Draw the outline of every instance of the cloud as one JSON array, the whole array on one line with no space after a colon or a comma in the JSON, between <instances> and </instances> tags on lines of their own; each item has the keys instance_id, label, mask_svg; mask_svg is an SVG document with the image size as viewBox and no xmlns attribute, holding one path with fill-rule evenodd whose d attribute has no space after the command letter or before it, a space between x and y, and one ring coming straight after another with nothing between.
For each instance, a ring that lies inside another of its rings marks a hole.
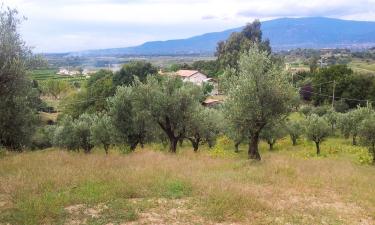
<instances>
[{"instance_id":1,"label":"cloud","mask_svg":"<svg viewBox=\"0 0 375 225\"><path fill-rule=\"evenodd\" d=\"M213 31L218 31L230 28L238 27L256 18L263 20L280 17L324 16L329 17L363 20L375 20L375 0L303 0L233 0L229 1L225 0L52 0L2 0L5 4L19 9L20 13L29 19L22 26L22 33L26 41L31 45L35 46L36 51L57 51L62 52L67 51L108 47L122 47L140 44L145 41L182 38Z\"/></svg>"}]
</instances>

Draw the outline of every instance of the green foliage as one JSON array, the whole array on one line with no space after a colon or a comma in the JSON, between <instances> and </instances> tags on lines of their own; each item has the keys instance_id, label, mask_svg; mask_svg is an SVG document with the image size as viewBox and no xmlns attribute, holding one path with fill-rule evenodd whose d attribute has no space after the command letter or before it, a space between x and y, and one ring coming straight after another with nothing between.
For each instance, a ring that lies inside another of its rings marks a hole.
<instances>
[{"instance_id":1,"label":"green foliage","mask_svg":"<svg viewBox=\"0 0 375 225\"><path fill-rule=\"evenodd\" d=\"M62 101L63 111L65 114L70 115L74 118L78 118L80 114L86 113L90 113L103 112L108 110L107 103L107 98L113 96L115 92L115 87L112 82L113 76L113 72L106 70L101 70L96 73L92 75L85 85L79 92L75 92L70 95Z\"/></svg>"},{"instance_id":2,"label":"green foliage","mask_svg":"<svg viewBox=\"0 0 375 225\"><path fill-rule=\"evenodd\" d=\"M134 78L136 75L141 82L145 81L147 76L150 75L156 75L158 72L157 68L152 65L151 63L143 61L133 61L129 63L124 65L121 70L114 75L113 80L114 85L118 86L123 85L130 85L134 82Z\"/></svg>"},{"instance_id":3,"label":"green foliage","mask_svg":"<svg viewBox=\"0 0 375 225\"><path fill-rule=\"evenodd\" d=\"M359 129L359 133L364 143L369 147L368 149L373 158L373 162L375 165L375 115L373 112L372 114L364 119L361 123Z\"/></svg>"},{"instance_id":4,"label":"green foliage","mask_svg":"<svg viewBox=\"0 0 375 225\"><path fill-rule=\"evenodd\" d=\"M34 134L32 138L31 147L31 149L35 150L38 149L43 149L48 148L53 146L53 136L56 127L48 125L44 127L39 127Z\"/></svg>"},{"instance_id":5,"label":"green foliage","mask_svg":"<svg viewBox=\"0 0 375 225\"><path fill-rule=\"evenodd\" d=\"M330 128L326 120L319 116L315 114L311 114L307 119L306 128L306 135L308 139L314 142L315 142L317 150L317 155L320 155L320 144L328 137L330 132Z\"/></svg>"},{"instance_id":6,"label":"green foliage","mask_svg":"<svg viewBox=\"0 0 375 225\"><path fill-rule=\"evenodd\" d=\"M219 64L217 60L213 60L205 61L201 60L199 61L195 61L192 65L191 67L194 69L199 71L205 74L209 77L218 77L218 76L220 72L220 68Z\"/></svg>"},{"instance_id":7,"label":"green foliage","mask_svg":"<svg viewBox=\"0 0 375 225\"><path fill-rule=\"evenodd\" d=\"M70 150L79 150L81 147L85 153L90 153L94 146L92 136L92 132L91 128L93 125L93 119L91 115L87 114L82 114L79 118L74 120L69 116L67 116L60 122L55 131L53 141L55 145L66 148Z\"/></svg>"},{"instance_id":8,"label":"green foliage","mask_svg":"<svg viewBox=\"0 0 375 225\"><path fill-rule=\"evenodd\" d=\"M198 151L199 145L204 142L206 142L210 144L214 142L216 138L219 134L221 129L220 122L222 119L222 115L215 109L205 108L202 106L197 106L187 126L186 131L185 137L191 142L194 149L194 151Z\"/></svg>"},{"instance_id":9,"label":"green foliage","mask_svg":"<svg viewBox=\"0 0 375 225\"><path fill-rule=\"evenodd\" d=\"M268 40L262 42L262 37L261 24L259 20L255 20L254 22L246 25L242 32L238 33L232 33L228 40L220 42L217 47L216 55L218 59L219 64L222 69L231 68L238 69L240 59L242 54L248 51L255 46L259 47L261 50L270 54L271 50L270 45Z\"/></svg>"},{"instance_id":10,"label":"green foliage","mask_svg":"<svg viewBox=\"0 0 375 225\"><path fill-rule=\"evenodd\" d=\"M334 134L339 115L337 112L332 109L328 110L325 114L324 117L327 121L331 127L331 133Z\"/></svg>"},{"instance_id":11,"label":"green foliage","mask_svg":"<svg viewBox=\"0 0 375 225\"><path fill-rule=\"evenodd\" d=\"M233 142L226 136L222 136L218 138L214 148L211 149L209 154L213 157L218 158L229 158L238 156L231 150L233 147Z\"/></svg>"},{"instance_id":12,"label":"green foliage","mask_svg":"<svg viewBox=\"0 0 375 225\"><path fill-rule=\"evenodd\" d=\"M70 84L67 81L54 79L49 79L49 80L41 82L40 83L41 89L44 94L47 95L53 96L55 99L59 99L62 94L67 94L70 88Z\"/></svg>"},{"instance_id":13,"label":"green foliage","mask_svg":"<svg viewBox=\"0 0 375 225\"><path fill-rule=\"evenodd\" d=\"M313 111L313 107L309 105L305 105L301 107L299 111L300 112L304 115L305 115L305 117L309 116L312 112Z\"/></svg>"},{"instance_id":14,"label":"green foliage","mask_svg":"<svg viewBox=\"0 0 375 225\"><path fill-rule=\"evenodd\" d=\"M297 145L297 141L301 136L304 132L304 125L301 121L291 120L286 123L286 130L288 133L291 139L294 146Z\"/></svg>"},{"instance_id":15,"label":"green foliage","mask_svg":"<svg viewBox=\"0 0 375 225\"><path fill-rule=\"evenodd\" d=\"M361 127L361 122L372 114L372 112L373 112L371 107L357 107L359 108L350 111L344 114L340 114L338 118L338 127L341 131L345 138L349 138L351 134L353 138L353 145L357 145L356 137L358 136L360 125Z\"/></svg>"},{"instance_id":16,"label":"green foliage","mask_svg":"<svg viewBox=\"0 0 375 225\"><path fill-rule=\"evenodd\" d=\"M70 150L78 150L80 146L79 147L79 142L78 138L75 133L74 121L73 120L71 116L65 116L59 123L54 133L53 142L54 145L57 146L69 149Z\"/></svg>"},{"instance_id":17,"label":"green foliage","mask_svg":"<svg viewBox=\"0 0 375 225\"><path fill-rule=\"evenodd\" d=\"M114 143L114 134L115 128L113 125L112 120L108 115L104 114L101 114L93 116L93 124L91 128L92 137L92 141L94 145L103 145L104 151L105 149L106 154L108 154L108 151L111 144Z\"/></svg>"},{"instance_id":18,"label":"green foliage","mask_svg":"<svg viewBox=\"0 0 375 225\"><path fill-rule=\"evenodd\" d=\"M145 142L147 134L151 129L153 127L150 123L150 116L145 110L144 104L142 102L142 98L144 94L135 86L123 86L118 88L115 96L109 99L110 115L117 132L119 138L118 142L129 145L131 151L135 150L138 144L142 144Z\"/></svg>"},{"instance_id":19,"label":"green foliage","mask_svg":"<svg viewBox=\"0 0 375 225\"><path fill-rule=\"evenodd\" d=\"M151 117L151 121L161 129L165 137L169 142L171 152L176 152L177 142L185 136L187 128L195 111L196 107L200 104L203 94L202 88L196 85L189 83L184 83L180 78L174 77L155 77L149 76L144 84L138 80L133 88L135 89L137 94L134 99L134 103L137 113L143 112Z\"/></svg>"},{"instance_id":20,"label":"green foliage","mask_svg":"<svg viewBox=\"0 0 375 225\"><path fill-rule=\"evenodd\" d=\"M30 144L32 135L34 132L37 120L36 110L40 102L37 91L32 89L32 82L26 78L26 72L32 65L35 59L32 55L31 51L22 40L18 30L21 20L18 16L18 11L0 6L0 144L10 150L20 150Z\"/></svg>"},{"instance_id":21,"label":"green foliage","mask_svg":"<svg viewBox=\"0 0 375 225\"><path fill-rule=\"evenodd\" d=\"M274 149L274 146L279 139L283 138L286 134L285 129L285 125L280 122L273 122L275 123L270 123L265 126L262 130L260 134L260 138L267 142L268 146L269 144L269 149L272 150Z\"/></svg>"},{"instance_id":22,"label":"green foliage","mask_svg":"<svg viewBox=\"0 0 375 225\"><path fill-rule=\"evenodd\" d=\"M258 47L252 47L249 52L243 54L239 63L239 69L237 73L233 70L226 73L222 79L227 85L228 98L224 105L224 114L230 124L230 127L234 127L242 137L250 137L249 158L261 159L258 150L259 135L263 128L268 124L280 119L292 111L294 99L297 94L289 82L287 77L282 68L273 62L267 52L260 51Z\"/></svg>"}]
</instances>

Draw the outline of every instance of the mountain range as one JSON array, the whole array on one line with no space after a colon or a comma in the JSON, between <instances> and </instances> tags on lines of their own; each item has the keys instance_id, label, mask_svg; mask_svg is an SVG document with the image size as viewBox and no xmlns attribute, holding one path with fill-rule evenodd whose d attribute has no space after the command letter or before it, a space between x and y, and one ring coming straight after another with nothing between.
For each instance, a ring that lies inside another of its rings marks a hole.
<instances>
[{"instance_id":1,"label":"mountain range","mask_svg":"<svg viewBox=\"0 0 375 225\"><path fill-rule=\"evenodd\" d=\"M375 22L356 21L319 17L309 17L307 18L284 18L266 21L262 22L262 30L264 38L268 38L274 51L287 50L298 48L346 48L357 49L371 47L375 46ZM213 55L218 42L227 39L231 33L241 31L244 27L239 27L219 32L208 33L184 39L147 42L141 45L133 47L94 50L69 53L69 55L80 56L108 56L131 55L172 55L195 54L202 54Z\"/></svg>"}]
</instances>

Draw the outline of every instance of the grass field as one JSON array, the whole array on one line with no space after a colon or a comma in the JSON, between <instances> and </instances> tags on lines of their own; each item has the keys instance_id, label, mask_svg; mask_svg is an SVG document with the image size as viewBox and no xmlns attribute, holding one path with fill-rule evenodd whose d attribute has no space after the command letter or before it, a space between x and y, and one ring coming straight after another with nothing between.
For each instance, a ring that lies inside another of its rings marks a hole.
<instances>
[{"instance_id":1,"label":"grass field","mask_svg":"<svg viewBox=\"0 0 375 225\"><path fill-rule=\"evenodd\" d=\"M353 60L349 65L353 70L357 72L368 73L375 73L375 61L372 60L368 62L361 60Z\"/></svg>"},{"instance_id":2,"label":"grass field","mask_svg":"<svg viewBox=\"0 0 375 225\"><path fill-rule=\"evenodd\" d=\"M150 145L131 154L124 155L114 149L107 157L100 148L90 155L52 149L43 151L18 154L8 154L0 159L0 224L149 224L336 224L375 224L375 167L364 163L360 160L367 153L365 148L350 146L349 140L331 139L322 145L323 155L315 158L313 144L301 140L298 146L292 147L288 139L282 139L274 152L269 152L263 142L261 146L263 162L251 162L246 159L245 145L241 147L242 151L239 155L230 152L222 153L220 149L209 150L205 147L195 155L187 144L175 155L161 151L162 147L158 145Z\"/></svg>"}]
</instances>

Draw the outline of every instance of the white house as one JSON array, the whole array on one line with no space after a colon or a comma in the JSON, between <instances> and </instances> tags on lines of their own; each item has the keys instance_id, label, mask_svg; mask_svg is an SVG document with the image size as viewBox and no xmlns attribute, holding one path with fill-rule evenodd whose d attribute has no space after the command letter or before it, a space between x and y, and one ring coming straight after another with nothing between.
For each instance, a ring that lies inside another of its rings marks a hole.
<instances>
[{"instance_id":1,"label":"white house","mask_svg":"<svg viewBox=\"0 0 375 225\"><path fill-rule=\"evenodd\" d=\"M192 70L180 70L176 72L176 75L181 77L183 81L187 82L191 82L197 85L203 85L203 83L205 83L208 78L205 74L198 72L200 71Z\"/></svg>"},{"instance_id":2,"label":"white house","mask_svg":"<svg viewBox=\"0 0 375 225\"><path fill-rule=\"evenodd\" d=\"M209 94L213 95L217 95L219 94L218 90L218 86L217 82L213 79L212 78L208 78L207 75L204 74L196 70L180 70L176 72L177 77L178 76L181 77L184 82L191 82L197 85L201 86L206 83L207 83L213 86L213 89L211 93Z\"/></svg>"}]
</instances>

